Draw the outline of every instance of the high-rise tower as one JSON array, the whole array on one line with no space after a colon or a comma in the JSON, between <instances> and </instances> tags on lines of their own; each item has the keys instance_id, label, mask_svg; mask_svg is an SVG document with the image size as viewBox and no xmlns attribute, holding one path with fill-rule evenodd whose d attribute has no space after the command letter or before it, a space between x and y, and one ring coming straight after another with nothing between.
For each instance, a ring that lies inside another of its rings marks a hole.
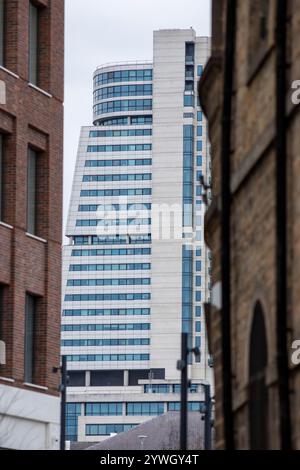
<instances>
[{"instance_id":1,"label":"high-rise tower","mask_svg":"<svg viewBox=\"0 0 300 470\"><path fill-rule=\"evenodd\" d=\"M210 178L209 156L206 127L197 98L197 82L209 54L209 38L196 38L195 31L191 30L162 30L154 33L154 62L108 64L98 68L94 75L94 126L82 127L66 234L71 243L64 248L62 354L67 355L70 380L68 399L67 437L72 440L95 441L125 430L167 410L179 410L180 377L176 365L181 353L181 331L188 332L191 345L200 347L201 353L200 362L192 357L189 371L192 382L189 399L191 410L201 411L203 398L200 382L210 381L211 373L207 354L203 305L209 297L209 254L204 244L203 229L204 207L201 177Z\"/></svg>"}]
</instances>

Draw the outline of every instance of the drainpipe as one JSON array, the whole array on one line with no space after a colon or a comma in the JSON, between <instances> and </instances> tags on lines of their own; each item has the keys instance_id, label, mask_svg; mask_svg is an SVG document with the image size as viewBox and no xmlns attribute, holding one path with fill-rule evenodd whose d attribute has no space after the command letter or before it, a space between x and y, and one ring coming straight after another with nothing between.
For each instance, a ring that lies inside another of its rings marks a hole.
<instances>
[{"instance_id":1,"label":"drainpipe","mask_svg":"<svg viewBox=\"0 0 300 470\"><path fill-rule=\"evenodd\" d=\"M223 399L224 437L226 450L234 450L235 446L234 437L234 431L232 407L232 370L231 347L231 322L230 287L230 266L231 262L230 251L230 222L231 208L230 173L231 135L232 109L232 98L234 74L235 56L236 28L236 0L227 0L226 21L226 26L224 76L223 103L222 130L221 171L221 257L222 295L221 327L222 329L222 349L223 365L222 369Z\"/></svg>"},{"instance_id":2,"label":"drainpipe","mask_svg":"<svg viewBox=\"0 0 300 470\"><path fill-rule=\"evenodd\" d=\"M287 219L287 145L286 126L287 122L286 111L286 61L287 31L286 27L287 17L287 0L277 0L276 39L276 324L277 358L278 387L279 399L280 431L280 439L281 449L288 450L292 449L291 438L291 429L289 383L289 369L287 335Z\"/></svg>"}]
</instances>

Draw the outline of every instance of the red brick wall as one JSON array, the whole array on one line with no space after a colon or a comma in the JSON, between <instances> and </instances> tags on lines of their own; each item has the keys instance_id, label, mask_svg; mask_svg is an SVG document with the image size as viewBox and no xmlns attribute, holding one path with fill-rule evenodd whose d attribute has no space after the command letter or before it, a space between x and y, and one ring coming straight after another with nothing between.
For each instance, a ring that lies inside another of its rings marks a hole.
<instances>
[{"instance_id":1,"label":"red brick wall","mask_svg":"<svg viewBox=\"0 0 300 470\"><path fill-rule=\"evenodd\" d=\"M57 394L59 376L52 373L52 367L59 365L60 334L62 201L63 151L63 103L64 37L64 0L46 0L33 2L40 7L40 41L39 86L51 96L47 95L28 85L28 22L29 0L8 0L7 5L7 15L5 67L19 77L14 76L0 68L0 79L6 83L7 97L6 105L0 105L0 130L6 133L5 144L4 187L5 199L4 222L13 227L9 228L0 225L0 283L7 285L3 323L3 333L7 348L7 366L0 366L0 376L14 379L16 386L24 387L24 316L26 292L37 296L36 369L34 383L47 388L50 394ZM27 159L28 145L39 151L38 182L38 212L37 235L47 242L40 241L26 235L27 207Z\"/></svg>"}]
</instances>

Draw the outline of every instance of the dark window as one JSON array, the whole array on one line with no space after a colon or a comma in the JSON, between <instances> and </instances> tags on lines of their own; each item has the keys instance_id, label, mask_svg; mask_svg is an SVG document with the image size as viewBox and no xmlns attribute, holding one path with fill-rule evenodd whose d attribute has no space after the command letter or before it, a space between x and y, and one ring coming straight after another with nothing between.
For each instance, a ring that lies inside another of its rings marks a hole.
<instances>
[{"instance_id":1,"label":"dark window","mask_svg":"<svg viewBox=\"0 0 300 470\"><path fill-rule=\"evenodd\" d=\"M85 371L68 371L68 386L73 387L84 387L85 385Z\"/></svg>"},{"instance_id":2,"label":"dark window","mask_svg":"<svg viewBox=\"0 0 300 470\"><path fill-rule=\"evenodd\" d=\"M152 379L153 380L165 379L165 369L153 369L149 370L130 370L129 373L129 386L135 386L139 384L139 380L148 380Z\"/></svg>"},{"instance_id":3,"label":"dark window","mask_svg":"<svg viewBox=\"0 0 300 470\"><path fill-rule=\"evenodd\" d=\"M0 0L0 65L3 66L5 65L5 0Z\"/></svg>"},{"instance_id":4,"label":"dark window","mask_svg":"<svg viewBox=\"0 0 300 470\"><path fill-rule=\"evenodd\" d=\"M4 213L4 164L4 153L3 136L4 135L0 134L0 221L3 221Z\"/></svg>"},{"instance_id":5,"label":"dark window","mask_svg":"<svg viewBox=\"0 0 300 470\"><path fill-rule=\"evenodd\" d=\"M35 85L38 85L38 67L39 45L39 8L31 2L29 4L29 82Z\"/></svg>"},{"instance_id":6,"label":"dark window","mask_svg":"<svg viewBox=\"0 0 300 470\"><path fill-rule=\"evenodd\" d=\"M4 298L5 286L1 285L0 286L0 340L4 341L4 333L3 329L4 315Z\"/></svg>"},{"instance_id":7,"label":"dark window","mask_svg":"<svg viewBox=\"0 0 300 470\"><path fill-rule=\"evenodd\" d=\"M26 295L25 316L25 327L24 350L24 381L27 383L33 383L34 377L34 345L35 327L36 305L36 298L28 294Z\"/></svg>"},{"instance_id":8,"label":"dark window","mask_svg":"<svg viewBox=\"0 0 300 470\"><path fill-rule=\"evenodd\" d=\"M250 450L261 450L268 449L268 390L266 382L266 371L268 359L266 332L263 312L260 304L258 303L255 308L254 316L251 333L250 344L250 362L249 399L249 423L250 445Z\"/></svg>"},{"instance_id":9,"label":"dark window","mask_svg":"<svg viewBox=\"0 0 300 470\"><path fill-rule=\"evenodd\" d=\"M29 148L28 155L28 160L27 183L27 232L36 235L36 220L37 206L36 202L37 190L37 157L38 159L37 153L33 150Z\"/></svg>"},{"instance_id":10,"label":"dark window","mask_svg":"<svg viewBox=\"0 0 300 470\"><path fill-rule=\"evenodd\" d=\"M123 386L124 384L124 372L121 370L110 370L106 371L91 371L91 386L99 386L103 387L108 386Z\"/></svg>"}]
</instances>

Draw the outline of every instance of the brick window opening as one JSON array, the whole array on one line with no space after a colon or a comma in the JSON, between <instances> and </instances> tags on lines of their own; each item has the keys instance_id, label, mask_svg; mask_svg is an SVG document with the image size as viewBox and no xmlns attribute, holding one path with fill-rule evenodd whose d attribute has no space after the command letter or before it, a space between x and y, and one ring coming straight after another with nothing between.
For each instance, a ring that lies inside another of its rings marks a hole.
<instances>
[{"instance_id":1,"label":"brick window opening","mask_svg":"<svg viewBox=\"0 0 300 470\"><path fill-rule=\"evenodd\" d=\"M29 79L30 83L35 84L33 85L38 85L39 79L38 75L39 73L39 12L39 8L31 2L29 4Z\"/></svg>"},{"instance_id":2,"label":"brick window opening","mask_svg":"<svg viewBox=\"0 0 300 470\"><path fill-rule=\"evenodd\" d=\"M5 17L5 13L6 15L5 8L5 0L0 0L0 64L1 66L5 66Z\"/></svg>"},{"instance_id":3,"label":"brick window opening","mask_svg":"<svg viewBox=\"0 0 300 470\"><path fill-rule=\"evenodd\" d=\"M2 134L0 134L0 221L4 222L4 204L5 200L4 193L4 143L4 139Z\"/></svg>"},{"instance_id":4,"label":"brick window opening","mask_svg":"<svg viewBox=\"0 0 300 470\"><path fill-rule=\"evenodd\" d=\"M24 341L24 382L29 383L33 383L34 379L35 365L35 334L36 328L35 329L36 320L36 298L31 295L27 294L26 293L25 311L25 318Z\"/></svg>"},{"instance_id":5,"label":"brick window opening","mask_svg":"<svg viewBox=\"0 0 300 470\"><path fill-rule=\"evenodd\" d=\"M37 152L29 148L28 153L27 183L27 232L33 235L37 235L37 174L38 156Z\"/></svg>"}]
</instances>

